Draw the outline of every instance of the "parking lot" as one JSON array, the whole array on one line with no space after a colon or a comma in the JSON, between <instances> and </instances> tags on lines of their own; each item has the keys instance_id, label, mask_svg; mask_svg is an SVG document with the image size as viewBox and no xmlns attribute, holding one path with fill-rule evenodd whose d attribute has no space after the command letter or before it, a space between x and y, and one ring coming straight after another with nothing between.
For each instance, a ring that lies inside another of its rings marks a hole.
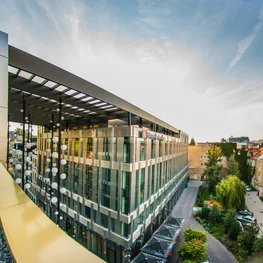
<instances>
[{"instance_id":1,"label":"parking lot","mask_svg":"<svg viewBox=\"0 0 263 263\"><path fill-rule=\"evenodd\" d=\"M256 191L250 191L252 192L247 192L246 197L246 204L249 211L253 212L254 216L257 220L257 222L259 226L261 231L260 232L262 236L263 234L263 203L259 198Z\"/></svg>"}]
</instances>

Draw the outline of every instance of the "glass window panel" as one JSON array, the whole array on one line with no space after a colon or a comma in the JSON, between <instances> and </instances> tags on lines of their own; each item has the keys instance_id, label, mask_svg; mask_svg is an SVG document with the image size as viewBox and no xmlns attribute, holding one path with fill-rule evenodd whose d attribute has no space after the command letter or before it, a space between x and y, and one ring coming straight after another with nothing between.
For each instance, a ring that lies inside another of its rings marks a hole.
<instances>
[{"instance_id":1,"label":"glass window panel","mask_svg":"<svg viewBox=\"0 0 263 263\"><path fill-rule=\"evenodd\" d=\"M108 106L99 107L102 109L106 109L114 106L112 105L106 105Z\"/></svg>"},{"instance_id":2,"label":"glass window panel","mask_svg":"<svg viewBox=\"0 0 263 263\"><path fill-rule=\"evenodd\" d=\"M54 89L58 91L61 92L68 89L68 88L62 85L61 85L58 87Z\"/></svg>"},{"instance_id":3,"label":"glass window panel","mask_svg":"<svg viewBox=\"0 0 263 263\"><path fill-rule=\"evenodd\" d=\"M93 167L89 165L86 165L86 180L85 193L85 197L88 199L92 200L92 190L93 174L93 169L92 169Z\"/></svg>"},{"instance_id":4,"label":"glass window panel","mask_svg":"<svg viewBox=\"0 0 263 263\"><path fill-rule=\"evenodd\" d=\"M45 83L44 86L46 86L50 88L54 88L57 84L58 86L58 84L52 81L49 81Z\"/></svg>"},{"instance_id":5,"label":"glass window panel","mask_svg":"<svg viewBox=\"0 0 263 263\"><path fill-rule=\"evenodd\" d=\"M138 207L138 202L139 188L139 170L137 170L136 173L136 177L135 192L135 209L139 208Z\"/></svg>"},{"instance_id":6,"label":"glass window panel","mask_svg":"<svg viewBox=\"0 0 263 263\"><path fill-rule=\"evenodd\" d=\"M80 93L76 95L73 96L78 99L83 97L87 95L86 94Z\"/></svg>"},{"instance_id":7,"label":"glass window panel","mask_svg":"<svg viewBox=\"0 0 263 263\"><path fill-rule=\"evenodd\" d=\"M100 102L100 100L94 100L87 103L92 104Z\"/></svg>"},{"instance_id":8,"label":"glass window panel","mask_svg":"<svg viewBox=\"0 0 263 263\"><path fill-rule=\"evenodd\" d=\"M126 163L130 163L130 155L131 147L130 138L128 137L124 137L123 153L123 162Z\"/></svg>"},{"instance_id":9,"label":"glass window panel","mask_svg":"<svg viewBox=\"0 0 263 263\"><path fill-rule=\"evenodd\" d=\"M87 147L86 158L91 159L92 159L93 153L92 155L93 142L93 138L87 138Z\"/></svg>"},{"instance_id":10,"label":"glass window panel","mask_svg":"<svg viewBox=\"0 0 263 263\"><path fill-rule=\"evenodd\" d=\"M101 223L102 227L107 228L108 228L108 216L105 215L101 213Z\"/></svg>"},{"instance_id":11,"label":"glass window panel","mask_svg":"<svg viewBox=\"0 0 263 263\"><path fill-rule=\"evenodd\" d=\"M141 171L141 175L140 190L140 203L141 205L144 201L144 195L145 179L145 168L142 168Z\"/></svg>"},{"instance_id":12,"label":"glass window panel","mask_svg":"<svg viewBox=\"0 0 263 263\"><path fill-rule=\"evenodd\" d=\"M146 151L146 147L144 139L140 139L140 161L144 161L145 159Z\"/></svg>"},{"instance_id":13,"label":"glass window panel","mask_svg":"<svg viewBox=\"0 0 263 263\"><path fill-rule=\"evenodd\" d=\"M77 194L79 194L79 182L80 170L79 165L78 163L74 163L73 166L74 170L73 171L73 192Z\"/></svg>"},{"instance_id":14,"label":"glass window panel","mask_svg":"<svg viewBox=\"0 0 263 263\"><path fill-rule=\"evenodd\" d=\"M86 97L81 99L83 101L93 100L92 99L94 98L92 97Z\"/></svg>"},{"instance_id":15,"label":"glass window panel","mask_svg":"<svg viewBox=\"0 0 263 263\"><path fill-rule=\"evenodd\" d=\"M130 210L130 204L129 200L130 196L130 181L131 173L129 172L125 172L124 170L123 174L122 187L122 199L121 212L125 214L129 214Z\"/></svg>"},{"instance_id":16,"label":"glass window panel","mask_svg":"<svg viewBox=\"0 0 263 263\"><path fill-rule=\"evenodd\" d=\"M32 79L30 78L34 75L30 73L22 70L19 72L19 76L20 76L27 79Z\"/></svg>"},{"instance_id":17,"label":"glass window panel","mask_svg":"<svg viewBox=\"0 0 263 263\"><path fill-rule=\"evenodd\" d=\"M74 94L78 91L71 89L69 91L65 92L65 94L70 95Z\"/></svg>"},{"instance_id":18,"label":"glass window panel","mask_svg":"<svg viewBox=\"0 0 263 263\"><path fill-rule=\"evenodd\" d=\"M103 147L102 156L102 160L105 160L110 161L110 141L108 137L104 137L103 140Z\"/></svg>"},{"instance_id":19,"label":"glass window panel","mask_svg":"<svg viewBox=\"0 0 263 263\"><path fill-rule=\"evenodd\" d=\"M118 108L119 107L116 107L107 109L105 110L108 111L117 110Z\"/></svg>"},{"instance_id":20,"label":"glass window panel","mask_svg":"<svg viewBox=\"0 0 263 263\"><path fill-rule=\"evenodd\" d=\"M101 205L105 206L106 207L110 208L110 190L111 174L111 170L106 168L102 168L102 177L101 200Z\"/></svg>"},{"instance_id":21,"label":"glass window panel","mask_svg":"<svg viewBox=\"0 0 263 263\"><path fill-rule=\"evenodd\" d=\"M18 73L19 69L16 68L11 66L8 66L8 72L9 72L16 75Z\"/></svg>"},{"instance_id":22,"label":"glass window panel","mask_svg":"<svg viewBox=\"0 0 263 263\"><path fill-rule=\"evenodd\" d=\"M74 143L74 156L78 157L79 156L80 146L79 138L75 138Z\"/></svg>"},{"instance_id":23,"label":"glass window panel","mask_svg":"<svg viewBox=\"0 0 263 263\"><path fill-rule=\"evenodd\" d=\"M37 83L40 84L41 84L45 81L47 80L43 78L38 76L35 76L32 80L32 81Z\"/></svg>"}]
</instances>

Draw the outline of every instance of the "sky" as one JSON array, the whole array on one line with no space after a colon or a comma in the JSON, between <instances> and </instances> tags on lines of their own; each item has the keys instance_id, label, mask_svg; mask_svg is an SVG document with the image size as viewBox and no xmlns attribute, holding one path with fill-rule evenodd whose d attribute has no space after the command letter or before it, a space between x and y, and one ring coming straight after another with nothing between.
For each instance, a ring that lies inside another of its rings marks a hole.
<instances>
[{"instance_id":1,"label":"sky","mask_svg":"<svg viewBox=\"0 0 263 263\"><path fill-rule=\"evenodd\" d=\"M188 134L198 142L216 141L233 136L249 136L251 140L263 138L263 0L111 0L0 0L0 30L9 34L9 44L28 52L67 70L105 89L150 113Z\"/></svg>"}]
</instances>

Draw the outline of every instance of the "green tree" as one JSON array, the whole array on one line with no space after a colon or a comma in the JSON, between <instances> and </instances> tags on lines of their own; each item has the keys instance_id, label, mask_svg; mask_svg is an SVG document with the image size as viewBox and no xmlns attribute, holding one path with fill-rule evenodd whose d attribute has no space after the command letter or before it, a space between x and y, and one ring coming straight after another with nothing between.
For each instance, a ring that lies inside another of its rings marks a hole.
<instances>
[{"instance_id":1,"label":"green tree","mask_svg":"<svg viewBox=\"0 0 263 263\"><path fill-rule=\"evenodd\" d=\"M184 242L182 246L180 247L179 251L179 255L183 260L183 262L186 262L191 263L189 262L196 263L201 262L207 258L206 250L207 246L207 237L205 233L201 231L192 229L190 228L185 231L183 235L184 237Z\"/></svg>"},{"instance_id":2,"label":"green tree","mask_svg":"<svg viewBox=\"0 0 263 263\"><path fill-rule=\"evenodd\" d=\"M208 163L206 170L204 172L204 177L208 184L208 190L214 194L216 189L216 185L220 182L221 178L222 170L222 165L216 164L209 165Z\"/></svg>"},{"instance_id":3,"label":"green tree","mask_svg":"<svg viewBox=\"0 0 263 263\"><path fill-rule=\"evenodd\" d=\"M222 152L220 147L216 145L212 145L207 151L206 153L208 158L208 163L207 165L209 166L218 164L221 160L221 159L223 156Z\"/></svg>"},{"instance_id":4,"label":"green tree","mask_svg":"<svg viewBox=\"0 0 263 263\"><path fill-rule=\"evenodd\" d=\"M227 233L227 231L231 226L234 220L235 222L236 220L236 218L237 214L235 209L230 209L225 215L223 220L226 231Z\"/></svg>"},{"instance_id":5,"label":"green tree","mask_svg":"<svg viewBox=\"0 0 263 263\"><path fill-rule=\"evenodd\" d=\"M239 164L236 160L234 155L233 155L228 159L227 170L227 174L230 175L234 175L239 176L240 172L239 171Z\"/></svg>"},{"instance_id":6,"label":"green tree","mask_svg":"<svg viewBox=\"0 0 263 263\"><path fill-rule=\"evenodd\" d=\"M256 229L252 226L250 226L248 225L245 230L246 231L241 232L241 233L238 237L238 242L245 252L246 250L248 254L251 254L253 249L253 245L256 239Z\"/></svg>"},{"instance_id":7,"label":"green tree","mask_svg":"<svg viewBox=\"0 0 263 263\"><path fill-rule=\"evenodd\" d=\"M189 229L186 230L183 234L184 239L186 242L190 241L194 239L197 239L203 242L207 242L207 237L205 233L201 231L194 229L189 228Z\"/></svg>"},{"instance_id":8,"label":"green tree","mask_svg":"<svg viewBox=\"0 0 263 263\"><path fill-rule=\"evenodd\" d=\"M216 223L220 221L221 219L221 214L219 210L216 205L213 205L213 206L209 215L209 220L213 223L215 224Z\"/></svg>"},{"instance_id":9,"label":"green tree","mask_svg":"<svg viewBox=\"0 0 263 263\"><path fill-rule=\"evenodd\" d=\"M229 229L229 233L228 235L230 239L234 241L238 239L237 238L241 230L239 223L236 219L234 219L231 224Z\"/></svg>"},{"instance_id":10,"label":"green tree","mask_svg":"<svg viewBox=\"0 0 263 263\"><path fill-rule=\"evenodd\" d=\"M200 262L206 259L207 257L206 251L207 245L207 244L202 242L202 241L197 239L193 239L193 240L186 242L180 247L179 252L179 256L182 257L184 263L184 261L188 260L189 263L189 260L195 262Z\"/></svg>"},{"instance_id":11,"label":"green tree","mask_svg":"<svg viewBox=\"0 0 263 263\"><path fill-rule=\"evenodd\" d=\"M233 208L238 209L244 209L245 205L245 199L246 189L244 184L238 177L233 175L229 175L229 176L223 179L216 187L216 193L218 201L222 204L223 208L226 210Z\"/></svg>"},{"instance_id":12,"label":"green tree","mask_svg":"<svg viewBox=\"0 0 263 263\"><path fill-rule=\"evenodd\" d=\"M191 138L190 144L191 146L195 146L196 144L194 138Z\"/></svg>"}]
</instances>

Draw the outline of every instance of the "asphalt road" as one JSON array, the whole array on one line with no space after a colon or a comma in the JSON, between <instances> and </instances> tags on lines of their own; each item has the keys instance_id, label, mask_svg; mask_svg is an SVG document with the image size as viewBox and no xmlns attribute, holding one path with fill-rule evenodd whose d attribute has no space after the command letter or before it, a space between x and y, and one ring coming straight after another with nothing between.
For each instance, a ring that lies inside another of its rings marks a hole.
<instances>
[{"instance_id":1,"label":"asphalt road","mask_svg":"<svg viewBox=\"0 0 263 263\"><path fill-rule=\"evenodd\" d=\"M209 257L213 263L238 263L234 256L216 239L203 229L203 227L194 219L192 215L192 211L195 201L198 189L202 182L196 181L189 181L188 186L183 193L177 203L174 207L172 213L174 217L184 217L183 231L189 227L201 230L205 232L208 236L208 248L207 252ZM173 249L172 255L166 263L175 263L180 261L176 252L182 244L183 240L182 233L181 233L178 239L176 244Z\"/></svg>"}]
</instances>

